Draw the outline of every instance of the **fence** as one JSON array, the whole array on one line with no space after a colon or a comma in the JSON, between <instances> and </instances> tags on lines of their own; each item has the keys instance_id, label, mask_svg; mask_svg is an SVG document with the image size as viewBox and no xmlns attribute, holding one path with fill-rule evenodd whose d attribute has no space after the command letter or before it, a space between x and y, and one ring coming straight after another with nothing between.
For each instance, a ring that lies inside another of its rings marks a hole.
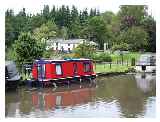
<instances>
[{"instance_id":1,"label":"fence","mask_svg":"<svg viewBox=\"0 0 160 122\"><path fill-rule=\"evenodd\" d=\"M122 70L122 72L126 70L129 70L127 69L135 66L135 59L130 59L132 60L120 61L122 60L117 60L113 62L108 62L94 61L94 70L97 72L121 72Z\"/></svg>"}]
</instances>

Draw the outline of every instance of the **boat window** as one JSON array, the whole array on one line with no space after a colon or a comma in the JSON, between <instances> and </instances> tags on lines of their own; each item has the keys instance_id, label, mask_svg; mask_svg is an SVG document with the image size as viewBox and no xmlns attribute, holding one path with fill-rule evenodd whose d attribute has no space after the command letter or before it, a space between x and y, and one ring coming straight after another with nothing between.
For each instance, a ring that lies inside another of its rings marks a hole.
<instances>
[{"instance_id":1,"label":"boat window","mask_svg":"<svg viewBox=\"0 0 160 122\"><path fill-rule=\"evenodd\" d=\"M84 72L90 72L91 70L90 63L88 62L89 63L84 63Z\"/></svg>"},{"instance_id":2,"label":"boat window","mask_svg":"<svg viewBox=\"0 0 160 122\"><path fill-rule=\"evenodd\" d=\"M43 78L45 78L45 64L41 65L38 65L38 77Z\"/></svg>"},{"instance_id":3,"label":"boat window","mask_svg":"<svg viewBox=\"0 0 160 122\"><path fill-rule=\"evenodd\" d=\"M61 64L56 64L56 74L58 75L62 75L62 69Z\"/></svg>"},{"instance_id":4,"label":"boat window","mask_svg":"<svg viewBox=\"0 0 160 122\"><path fill-rule=\"evenodd\" d=\"M77 64L75 62L73 65L74 69L74 73L78 73L78 71Z\"/></svg>"}]
</instances>

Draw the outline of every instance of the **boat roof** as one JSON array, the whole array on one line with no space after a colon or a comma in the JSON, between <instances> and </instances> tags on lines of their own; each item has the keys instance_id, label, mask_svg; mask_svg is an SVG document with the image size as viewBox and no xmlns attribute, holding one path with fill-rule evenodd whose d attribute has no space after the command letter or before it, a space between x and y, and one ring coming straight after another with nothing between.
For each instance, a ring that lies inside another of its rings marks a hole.
<instances>
[{"instance_id":1,"label":"boat roof","mask_svg":"<svg viewBox=\"0 0 160 122\"><path fill-rule=\"evenodd\" d=\"M44 63L48 63L61 62L65 62L78 61L91 61L91 59L80 58L76 58L70 59L71 58L67 58L65 59L59 60L45 59L35 60L35 62Z\"/></svg>"},{"instance_id":2,"label":"boat roof","mask_svg":"<svg viewBox=\"0 0 160 122\"><path fill-rule=\"evenodd\" d=\"M12 65L14 64L14 61L5 61L5 66Z\"/></svg>"}]
</instances>

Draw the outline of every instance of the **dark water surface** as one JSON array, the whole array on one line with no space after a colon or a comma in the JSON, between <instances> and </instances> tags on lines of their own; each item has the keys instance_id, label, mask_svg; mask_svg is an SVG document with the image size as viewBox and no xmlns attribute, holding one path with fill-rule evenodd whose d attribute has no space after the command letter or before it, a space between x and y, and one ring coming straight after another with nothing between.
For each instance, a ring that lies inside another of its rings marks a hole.
<instances>
[{"instance_id":1,"label":"dark water surface","mask_svg":"<svg viewBox=\"0 0 160 122\"><path fill-rule=\"evenodd\" d=\"M92 85L88 83L77 84L73 84L69 87L66 85L59 87L56 89L52 88L48 88L34 89L30 90L26 87L19 88L17 91L11 91L6 92L6 117L49 117L97 117L108 117L113 118L118 117L156 117L156 76L152 74L148 74L144 75L140 74L134 75L126 75L107 77L101 77L97 78L97 85Z\"/></svg>"}]
</instances>

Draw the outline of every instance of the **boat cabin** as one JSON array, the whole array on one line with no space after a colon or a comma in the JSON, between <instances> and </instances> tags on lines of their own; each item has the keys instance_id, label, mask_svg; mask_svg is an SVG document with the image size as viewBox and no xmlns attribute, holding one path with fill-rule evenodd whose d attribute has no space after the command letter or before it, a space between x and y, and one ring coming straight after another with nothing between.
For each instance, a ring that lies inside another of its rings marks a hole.
<instances>
[{"instance_id":1,"label":"boat cabin","mask_svg":"<svg viewBox=\"0 0 160 122\"><path fill-rule=\"evenodd\" d=\"M90 78L92 79L96 77L96 75L93 70L93 64L92 60L88 59L74 59L56 60L45 60L41 59L43 60L37 60L33 63L32 72L33 79L39 81L52 81L63 80L76 79L80 80L84 78Z\"/></svg>"},{"instance_id":2,"label":"boat cabin","mask_svg":"<svg viewBox=\"0 0 160 122\"><path fill-rule=\"evenodd\" d=\"M16 88L18 83L18 82L20 79L21 78L19 73L16 67L16 65L14 61L5 61L5 83L6 89L11 88Z\"/></svg>"},{"instance_id":3,"label":"boat cabin","mask_svg":"<svg viewBox=\"0 0 160 122\"><path fill-rule=\"evenodd\" d=\"M140 58L137 62L136 67L136 71L141 72L155 72L156 70L156 55L154 54L144 54L143 56L142 54Z\"/></svg>"}]
</instances>

